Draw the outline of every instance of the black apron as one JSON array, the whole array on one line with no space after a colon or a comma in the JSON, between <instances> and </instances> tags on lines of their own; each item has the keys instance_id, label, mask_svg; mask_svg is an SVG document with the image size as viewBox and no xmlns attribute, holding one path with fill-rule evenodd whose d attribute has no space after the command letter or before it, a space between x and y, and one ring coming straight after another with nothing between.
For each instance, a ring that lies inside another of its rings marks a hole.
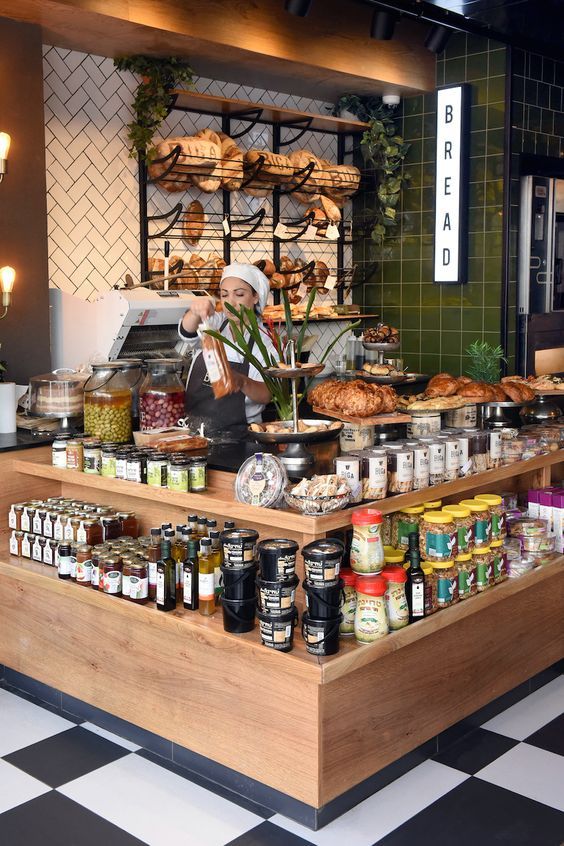
<instances>
[{"instance_id":1,"label":"black apron","mask_svg":"<svg viewBox=\"0 0 564 846\"><path fill-rule=\"evenodd\" d=\"M203 421L209 434L224 432L236 439L241 439L247 434L248 426L245 404L245 395L241 390L219 399L215 399L207 371L203 355L200 350L192 366L185 394L185 407L188 414L197 426ZM248 377L249 367L249 362L236 363L230 361L229 365L233 371ZM228 324L226 319L219 328L220 333ZM248 345L251 352L255 341L251 340Z\"/></svg>"}]
</instances>

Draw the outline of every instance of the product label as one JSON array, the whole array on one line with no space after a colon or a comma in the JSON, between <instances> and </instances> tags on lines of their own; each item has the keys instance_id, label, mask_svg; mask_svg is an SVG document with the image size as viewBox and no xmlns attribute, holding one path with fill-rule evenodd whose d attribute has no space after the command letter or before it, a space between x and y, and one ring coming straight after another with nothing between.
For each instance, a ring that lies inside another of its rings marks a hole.
<instances>
[{"instance_id":1,"label":"product label","mask_svg":"<svg viewBox=\"0 0 564 846\"><path fill-rule=\"evenodd\" d=\"M215 573L199 573L199 580L198 584L199 590L199 597L200 601L208 601L214 599L215 585Z\"/></svg>"},{"instance_id":2,"label":"product label","mask_svg":"<svg viewBox=\"0 0 564 846\"><path fill-rule=\"evenodd\" d=\"M125 458L116 458L116 467L115 474L116 478L124 480L126 479L127 467L127 462Z\"/></svg>"},{"instance_id":3,"label":"product label","mask_svg":"<svg viewBox=\"0 0 564 846\"><path fill-rule=\"evenodd\" d=\"M73 528L71 524L69 519L64 526L63 534L63 538L70 541L74 540L73 533Z\"/></svg>"},{"instance_id":4,"label":"product label","mask_svg":"<svg viewBox=\"0 0 564 846\"><path fill-rule=\"evenodd\" d=\"M31 558L31 544L30 539L28 535L24 535L22 542L22 556L27 558Z\"/></svg>"},{"instance_id":5,"label":"product label","mask_svg":"<svg viewBox=\"0 0 564 846\"><path fill-rule=\"evenodd\" d=\"M501 579L503 568L503 554L499 551L494 554L493 561L493 577L495 582L501 581Z\"/></svg>"},{"instance_id":6,"label":"product label","mask_svg":"<svg viewBox=\"0 0 564 846\"><path fill-rule=\"evenodd\" d=\"M356 596L356 589L352 586L345 586L341 596L340 605L340 611L343 617L340 627L340 634L350 634L354 633L354 621L357 601Z\"/></svg>"},{"instance_id":7,"label":"product label","mask_svg":"<svg viewBox=\"0 0 564 846\"><path fill-rule=\"evenodd\" d=\"M551 505L549 506L541 504L539 506L539 518L547 521L547 531L552 533L553 529L553 510ZM34 526L35 524L35 518L34 520Z\"/></svg>"},{"instance_id":8,"label":"product label","mask_svg":"<svg viewBox=\"0 0 564 846\"><path fill-rule=\"evenodd\" d=\"M276 564L277 564L277 575L280 577L287 578L293 576L295 569L296 557L294 553L286 556L282 555L278 557Z\"/></svg>"},{"instance_id":9,"label":"product label","mask_svg":"<svg viewBox=\"0 0 564 846\"><path fill-rule=\"evenodd\" d=\"M151 486L160 487L166 487L167 485L168 468L166 463L156 463L152 462L148 464L147 471L147 484Z\"/></svg>"},{"instance_id":10,"label":"product label","mask_svg":"<svg viewBox=\"0 0 564 846\"><path fill-rule=\"evenodd\" d=\"M126 462L126 480L132 482L141 483L142 479L141 463L138 461L131 462Z\"/></svg>"},{"instance_id":11,"label":"product label","mask_svg":"<svg viewBox=\"0 0 564 846\"><path fill-rule=\"evenodd\" d=\"M122 575L121 571L111 571L104 573L103 580L103 588L105 593L112 594L118 594L121 592L122 582Z\"/></svg>"},{"instance_id":12,"label":"product label","mask_svg":"<svg viewBox=\"0 0 564 846\"><path fill-rule=\"evenodd\" d=\"M408 547L409 543L409 534L412 533L418 532L419 528L418 522L414 521L408 521L401 518L398 522L398 544L403 547Z\"/></svg>"},{"instance_id":13,"label":"product label","mask_svg":"<svg viewBox=\"0 0 564 846\"><path fill-rule=\"evenodd\" d=\"M99 586L99 577L100 573L99 566L94 564L93 563L91 573L91 584L94 586Z\"/></svg>"},{"instance_id":14,"label":"product label","mask_svg":"<svg viewBox=\"0 0 564 846\"><path fill-rule=\"evenodd\" d=\"M198 491L205 490L206 486L206 467L203 465L199 466L193 465L189 467L189 486L192 491Z\"/></svg>"},{"instance_id":15,"label":"product label","mask_svg":"<svg viewBox=\"0 0 564 846\"><path fill-rule=\"evenodd\" d=\"M149 561L148 564L148 573L149 583L152 587L157 584L157 563Z\"/></svg>"},{"instance_id":16,"label":"product label","mask_svg":"<svg viewBox=\"0 0 564 846\"><path fill-rule=\"evenodd\" d=\"M17 527L17 520L16 513L13 507L13 505L9 513L8 522L9 528L14 529L18 528Z\"/></svg>"},{"instance_id":17,"label":"product label","mask_svg":"<svg viewBox=\"0 0 564 846\"><path fill-rule=\"evenodd\" d=\"M527 511L529 517L535 518L539 517L540 507L539 503L531 502L533 501L528 501L528 513ZM22 530L23 528L23 515L22 517Z\"/></svg>"},{"instance_id":18,"label":"product label","mask_svg":"<svg viewBox=\"0 0 564 846\"><path fill-rule=\"evenodd\" d=\"M426 535L426 555L436 559L442 559L446 560L452 558L456 553L457 537L456 533L432 533L427 530Z\"/></svg>"},{"instance_id":19,"label":"product label","mask_svg":"<svg viewBox=\"0 0 564 846\"><path fill-rule=\"evenodd\" d=\"M49 515L46 515L43 526L43 533L44 537L49 538L53 538L53 524Z\"/></svg>"},{"instance_id":20,"label":"product label","mask_svg":"<svg viewBox=\"0 0 564 846\"><path fill-rule=\"evenodd\" d=\"M77 537L76 539L78 543L86 543L86 531L84 527L83 521L81 521L80 525L77 531Z\"/></svg>"},{"instance_id":21,"label":"product label","mask_svg":"<svg viewBox=\"0 0 564 846\"><path fill-rule=\"evenodd\" d=\"M458 594L458 577L450 577L448 578L437 578L437 602L439 606L443 606L448 605L456 601Z\"/></svg>"},{"instance_id":22,"label":"product label","mask_svg":"<svg viewBox=\"0 0 564 846\"><path fill-rule=\"evenodd\" d=\"M223 591L222 580L222 575L221 571L220 566L214 567L214 595L216 600L220 597Z\"/></svg>"},{"instance_id":23,"label":"product label","mask_svg":"<svg viewBox=\"0 0 564 846\"><path fill-rule=\"evenodd\" d=\"M429 450L426 448L418 448L414 449L414 477L419 478L428 478L429 474Z\"/></svg>"},{"instance_id":24,"label":"product label","mask_svg":"<svg viewBox=\"0 0 564 846\"><path fill-rule=\"evenodd\" d=\"M31 531L31 523L30 516L25 508L21 517L21 530L25 532Z\"/></svg>"},{"instance_id":25,"label":"product label","mask_svg":"<svg viewBox=\"0 0 564 846\"><path fill-rule=\"evenodd\" d=\"M77 561L76 566L76 578L77 582L86 583L91 583L92 573L92 561L93 560L89 559L82 562Z\"/></svg>"},{"instance_id":26,"label":"product label","mask_svg":"<svg viewBox=\"0 0 564 846\"><path fill-rule=\"evenodd\" d=\"M410 585L411 595L412 617L424 617L424 582L417 582Z\"/></svg>"},{"instance_id":27,"label":"product label","mask_svg":"<svg viewBox=\"0 0 564 846\"><path fill-rule=\"evenodd\" d=\"M58 555L58 571L60 575L70 575L71 569L71 556L64 556Z\"/></svg>"},{"instance_id":28,"label":"product label","mask_svg":"<svg viewBox=\"0 0 564 846\"><path fill-rule=\"evenodd\" d=\"M492 572L491 564L485 562L481 562L477 564L476 571L476 583L479 590L483 590L489 586L490 579Z\"/></svg>"},{"instance_id":29,"label":"product label","mask_svg":"<svg viewBox=\"0 0 564 846\"><path fill-rule=\"evenodd\" d=\"M444 474L445 468L445 452L443 444L431 444L429 448L429 462L430 474L431 476Z\"/></svg>"},{"instance_id":30,"label":"product label","mask_svg":"<svg viewBox=\"0 0 564 846\"><path fill-rule=\"evenodd\" d=\"M52 566L54 562L53 561L53 549L49 543L46 543L43 552L43 563L46 565Z\"/></svg>"},{"instance_id":31,"label":"product label","mask_svg":"<svg viewBox=\"0 0 564 846\"><path fill-rule=\"evenodd\" d=\"M499 539L502 535L504 531L505 525L505 520L504 515L492 512L491 517L491 524L492 538Z\"/></svg>"},{"instance_id":32,"label":"product label","mask_svg":"<svg viewBox=\"0 0 564 846\"><path fill-rule=\"evenodd\" d=\"M131 577L128 575L122 574L122 596L126 597L130 596L130 583Z\"/></svg>"},{"instance_id":33,"label":"product label","mask_svg":"<svg viewBox=\"0 0 564 846\"><path fill-rule=\"evenodd\" d=\"M53 534L53 538L59 541L63 540L64 536L64 525L58 516L54 526Z\"/></svg>"},{"instance_id":34,"label":"product label","mask_svg":"<svg viewBox=\"0 0 564 846\"><path fill-rule=\"evenodd\" d=\"M70 574L72 579L76 579L76 569L77 561L75 556L71 554L70 559Z\"/></svg>"},{"instance_id":35,"label":"product label","mask_svg":"<svg viewBox=\"0 0 564 846\"><path fill-rule=\"evenodd\" d=\"M351 544L350 556L351 568L357 572L366 573L378 572L382 569L382 565L384 560L384 554L380 531L380 523L367 527L354 526ZM327 574L325 579L328 580Z\"/></svg>"},{"instance_id":36,"label":"product label","mask_svg":"<svg viewBox=\"0 0 564 846\"><path fill-rule=\"evenodd\" d=\"M405 591L404 584L398 583L388 582L388 586L385 594L385 598L390 630L397 630L407 625L409 621L409 613Z\"/></svg>"},{"instance_id":37,"label":"product label","mask_svg":"<svg viewBox=\"0 0 564 846\"><path fill-rule=\"evenodd\" d=\"M456 441L445 443L445 471L452 473L457 473L459 468L460 454L459 456L458 442Z\"/></svg>"},{"instance_id":38,"label":"product label","mask_svg":"<svg viewBox=\"0 0 564 846\"><path fill-rule=\"evenodd\" d=\"M33 526L32 531L36 534L42 534L43 528L43 522L37 513L36 514L33 519Z\"/></svg>"},{"instance_id":39,"label":"product label","mask_svg":"<svg viewBox=\"0 0 564 846\"><path fill-rule=\"evenodd\" d=\"M485 546L491 537L492 527L491 522L487 519L482 519L478 517L474 526L475 544Z\"/></svg>"},{"instance_id":40,"label":"product label","mask_svg":"<svg viewBox=\"0 0 564 846\"><path fill-rule=\"evenodd\" d=\"M61 449L57 448L58 449L53 448L52 453L52 466L59 468L66 469L67 465L66 447Z\"/></svg>"},{"instance_id":41,"label":"product label","mask_svg":"<svg viewBox=\"0 0 564 846\"><path fill-rule=\"evenodd\" d=\"M33 545L32 552L32 559L41 563L43 556L43 549L39 543L39 539L36 538Z\"/></svg>"},{"instance_id":42,"label":"product label","mask_svg":"<svg viewBox=\"0 0 564 846\"><path fill-rule=\"evenodd\" d=\"M148 597L148 577L141 578L136 576L131 576L129 580L130 583L129 588L129 593L130 599L144 599Z\"/></svg>"},{"instance_id":43,"label":"product label","mask_svg":"<svg viewBox=\"0 0 564 846\"><path fill-rule=\"evenodd\" d=\"M83 472L90 474L94 474L99 475L101 470L101 457L99 452L89 454L85 454L84 457L83 468Z\"/></svg>"},{"instance_id":44,"label":"product label","mask_svg":"<svg viewBox=\"0 0 564 846\"><path fill-rule=\"evenodd\" d=\"M101 462L101 475L105 477L115 477L116 473L116 460L115 455L102 455Z\"/></svg>"},{"instance_id":45,"label":"product label","mask_svg":"<svg viewBox=\"0 0 564 846\"><path fill-rule=\"evenodd\" d=\"M346 480L354 498L360 495L361 491L360 474L360 462L337 462L336 467L336 474L340 477Z\"/></svg>"},{"instance_id":46,"label":"product label","mask_svg":"<svg viewBox=\"0 0 564 846\"><path fill-rule=\"evenodd\" d=\"M184 574L183 583L183 601L188 604L192 603L191 602L192 592L192 572L189 570L185 570L183 576Z\"/></svg>"},{"instance_id":47,"label":"product label","mask_svg":"<svg viewBox=\"0 0 564 846\"><path fill-rule=\"evenodd\" d=\"M14 555L18 555L18 541L15 535L15 532L12 532L9 543L9 548L10 554Z\"/></svg>"},{"instance_id":48,"label":"product label","mask_svg":"<svg viewBox=\"0 0 564 846\"><path fill-rule=\"evenodd\" d=\"M157 570L156 577L156 600L157 604L163 605L165 601L165 576L164 572Z\"/></svg>"},{"instance_id":49,"label":"product label","mask_svg":"<svg viewBox=\"0 0 564 846\"><path fill-rule=\"evenodd\" d=\"M377 490L386 490L387 484L387 461L386 456L368 457L368 485L370 489Z\"/></svg>"},{"instance_id":50,"label":"product label","mask_svg":"<svg viewBox=\"0 0 564 846\"><path fill-rule=\"evenodd\" d=\"M468 552L473 541L473 531L472 527L466 527L462 526L457 529L458 552Z\"/></svg>"},{"instance_id":51,"label":"product label","mask_svg":"<svg viewBox=\"0 0 564 846\"><path fill-rule=\"evenodd\" d=\"M188 488L188 468L182 469L171 469L168 475L168 489L173 491L182 492L187 492Z\"/></svg>"},{"instance_id":52,"label":"product label","mask_svg":"<svg viewBox=\"0 0 564 846\"><path fill-rule=\"evenodd\" d=\"M459 598L464 598L470 595L469 578L468 580L469 574L466 570L459 570L458 577L458 584Z\"/></svg>"},{"instance_id":53,"label":"product label","mask_svg":"<svg viewBox=\"0 0 564 846\"><path fill-rule=\"evenodd\" d=\"M220 381L221 375L216 359L216 357L213 351L205 348L202 353L209 378L212 383Z\"/></svg>"},{"instance_id":54,"label":"product label","mask_svg":"<svg viewBox=\"0 0 564 846\"><path fill-rule=\"evenodd\" d=\"M501 432L491 431L489 434L489 451L491 460L500 460L502 453L502 437Z\"/></svg>"},{"instance_id":55,"label":"product label","mask_svg":"<svg viewBox=\"0 0 564 846\"><path fill-rule=\"evenodd\" d=\"M407 454L399 454L397 457L397 482L410 482L413 478L413 453Z\"/></svg>"},{"instance_id":56,"label":"product label","mask_svg":"<svg viewBox=\"0 0 564 846\"><path fill-rule=\"evenodd\" d=\"M383 597L374 597L363 594L359 594L357 598L357 603L354 628L356 638L361 642L372 642L388 634L388 627L384 599Z\"/></svg>"}]
</instances>

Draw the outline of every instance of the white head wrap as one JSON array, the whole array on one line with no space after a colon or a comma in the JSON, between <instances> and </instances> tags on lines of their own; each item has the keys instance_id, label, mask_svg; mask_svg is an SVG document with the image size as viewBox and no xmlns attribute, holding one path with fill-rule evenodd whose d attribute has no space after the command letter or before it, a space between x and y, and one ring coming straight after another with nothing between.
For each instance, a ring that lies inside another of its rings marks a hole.
<instances>
[{"instance_id":1,"label":"white head wrap","mask_svg":"<svg viewBox=\"0 0 564 846\"><path fill-rule=\"evenodd\" d=\"M257 310L262 313L267 303L270 292L270 284L268 278L254 265L239 263L233 263L223 268L221 279L222 280L228 277L234 277L245 281L258 295Z\"/></svg>"}]
</instances>

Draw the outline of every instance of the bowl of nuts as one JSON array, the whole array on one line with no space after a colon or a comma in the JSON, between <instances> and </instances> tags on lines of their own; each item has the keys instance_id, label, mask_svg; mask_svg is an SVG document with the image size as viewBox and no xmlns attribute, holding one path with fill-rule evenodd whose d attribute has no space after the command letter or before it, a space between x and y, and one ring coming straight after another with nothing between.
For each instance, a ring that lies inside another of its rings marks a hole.
<instances>
[{"instance_id":1,"label":"bowl of nuts","mask_svg":"<svg viewBox=\"0 0 564 846\"><path fill-rule=\"evenodd\" d=\"M288 505L306 515L317 516L345 508L350 502L352 492L346 480L342 477L332 474L321 476L314 476L310 479L303 478L298 484L289 484L284 490L284 499Z\"/></svg>"}]
</instances>

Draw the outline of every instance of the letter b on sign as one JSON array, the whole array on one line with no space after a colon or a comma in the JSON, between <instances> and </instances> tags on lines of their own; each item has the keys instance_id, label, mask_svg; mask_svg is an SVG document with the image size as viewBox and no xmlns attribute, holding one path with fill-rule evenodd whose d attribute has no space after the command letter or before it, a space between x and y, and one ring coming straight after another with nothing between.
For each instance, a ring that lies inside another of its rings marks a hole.
<instances>
[{"instance_id":1,"label":"letter b on sign","mask_svg":"<svg viewBox=\"0 0 564 846\"><path fill-rule=\"evenodd\" d=\"M452 122L453 120L453 107L450 103L445 106L445 123L447 124Z\"/></svg>"}]
</instances>

